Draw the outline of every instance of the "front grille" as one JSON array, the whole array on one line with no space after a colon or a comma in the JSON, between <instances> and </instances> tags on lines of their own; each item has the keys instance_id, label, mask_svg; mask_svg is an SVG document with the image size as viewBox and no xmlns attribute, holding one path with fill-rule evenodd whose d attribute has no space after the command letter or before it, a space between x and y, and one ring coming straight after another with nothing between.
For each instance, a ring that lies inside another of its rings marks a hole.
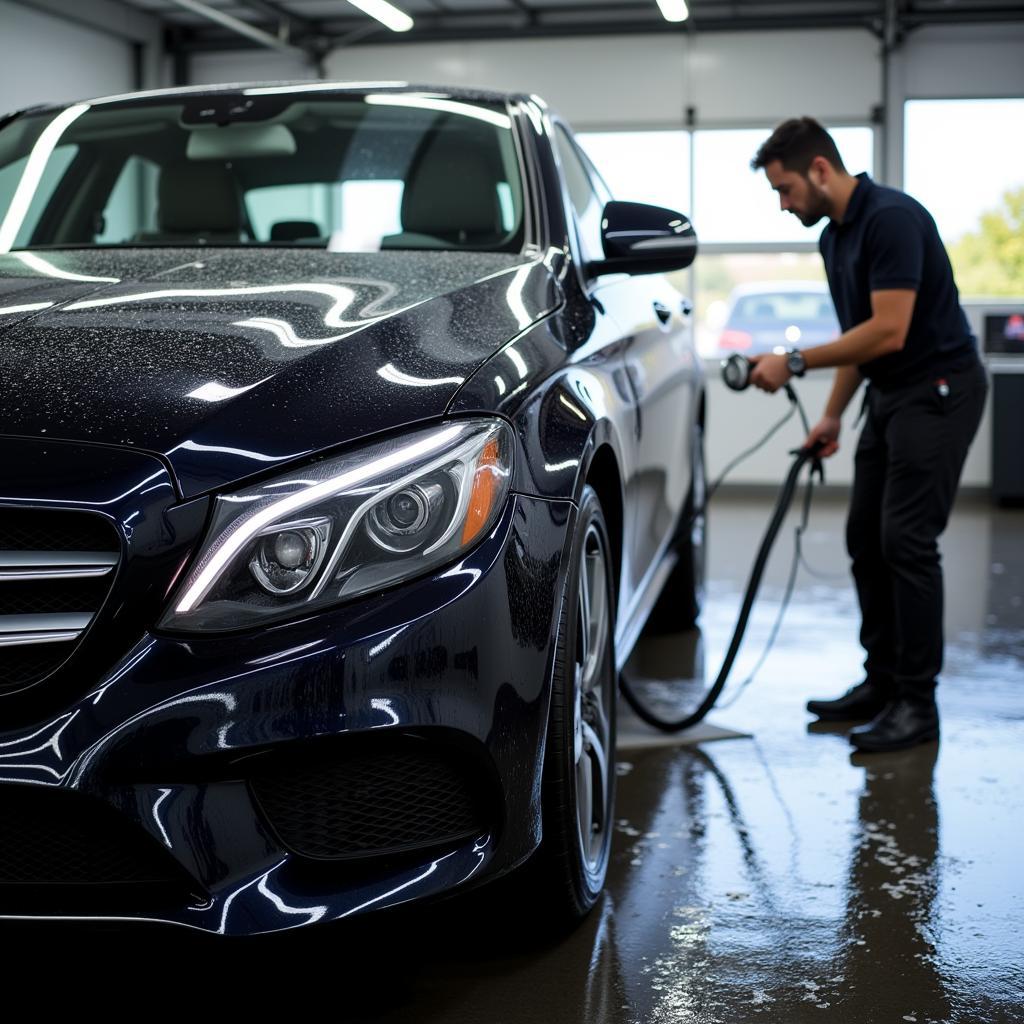
<instances>
[{"instance_id":1,"label":"front grille","mask_svg":"<svg viewBox=\"0 0 1024 1024\"><path fill-rule=\"evenodd\" d=\"M86 612L97 609L101 606L110 587L110 574L101 577L76 579L36 581L2 581L5 585L0 585L0 616L9 615L69 613Z\"/></svg>"},{"instance_id":2,"label":"front grille","mask_svg":"<svg viewBox=\"0 0 1024 1024\"><path fill-rule=\"evenodd\" d=\"M81 794L46 787L22 785L0 785L0 885L106 885L124 883L181 883L181 869L151 838L107 805Z\"/></svg>"},{"instance_id":3,"label":"front grille","mask_svg":"<svg viewBox=\"0 0 1024 1024\"><path fill-rule=\"evenodd\" d=\"M92 512L0 506L0 694L20 689L49 675L74 652L82 635L106 599L115 576L120 552L119 536L108 520Z\"/></svg>"},{"instance_id":4,"label":"front grille","mask_svg":"<svg viewBox=\"0 0 1024 1024\"><path fill-rule=\"evenodd\" d=\"M250 785L273 831L286 847L303 856L320 859L354 858L404 852L464 839L486 831L489 819L478 767L452 751L409 737L402 742L361 744L350 750L254 778Z\"/></svg>"}]
</instances>

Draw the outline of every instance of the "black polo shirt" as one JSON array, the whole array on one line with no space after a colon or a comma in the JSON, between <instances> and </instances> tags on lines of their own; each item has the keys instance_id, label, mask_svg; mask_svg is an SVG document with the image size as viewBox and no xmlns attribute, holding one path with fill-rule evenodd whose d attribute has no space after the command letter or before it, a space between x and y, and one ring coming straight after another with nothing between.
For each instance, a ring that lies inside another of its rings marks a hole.
<instances>
[{"instance_id":1,"label":"black polo shirt","mask_svg":"<svg viewBox=\"0 0 1024 1024\"><path fill-rule=\"evenodd\" d=\"M841 223L830 221L818 241L840 327L845 331L871 318L871 291L890 289L911 289L918 292L904 348L860 365L861 373L883 391L969 368L977 359L977 344L961 307L949 259L932 217L922 205L901 191L878 185L862 172Z\"/></svg>"}]
</instances>

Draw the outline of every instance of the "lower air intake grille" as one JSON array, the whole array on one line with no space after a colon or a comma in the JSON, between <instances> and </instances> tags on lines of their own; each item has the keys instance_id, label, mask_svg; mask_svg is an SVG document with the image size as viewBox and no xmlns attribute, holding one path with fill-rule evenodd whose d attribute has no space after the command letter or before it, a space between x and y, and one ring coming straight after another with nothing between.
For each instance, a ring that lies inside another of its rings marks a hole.
<instances>
[{"instance_id":1,"label":"lower air intake grille","mask_svg":"<svg viewBox=\"0 0 1024 1024\"><path fill-rule=\"evenodd\" d=\"M469 837L487 830L488 817L480 787L475 782L480 770L452 752L423 741L410 740L396 745L361 744L358 749L255 778L250 785L270 824L284 845L300 855L321 859L350 858L410 851Z\"/></svg>"},{"instance_id":2,"label":"lower air intake grille","mask_svg":"<svg viewBox=\"0 0 1024 1024\"><path fill-rule=\"evenodd\" d=\"M0 506L0 695L25 687L48 675L68 659L108 595L117 570L120 553L119 535L105 517L85 511Z\"/></svg>"},{"instance_id":3,"label":"lower air intake grille","mask_svg":"<svg viewBox=\"0 0 1024 1024\"><path fill-rule=\"evenodd\" d=\"M181 875L176 863L147 835L107 805L81 794L39 786L3 785L0 791L0 885L78 885L132 883L180 883Z\"/></svg>"}]
</instances>

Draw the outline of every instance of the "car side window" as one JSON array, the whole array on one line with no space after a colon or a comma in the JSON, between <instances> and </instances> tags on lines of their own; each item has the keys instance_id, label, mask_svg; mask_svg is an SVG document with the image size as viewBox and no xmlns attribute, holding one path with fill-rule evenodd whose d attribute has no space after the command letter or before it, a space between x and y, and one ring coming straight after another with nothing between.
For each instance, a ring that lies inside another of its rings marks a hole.
<instances>
[{"instance_id":1,"label":"car side window","mask_svg":"<svg viewBox=\"0 0 1024 1024\"><path fill-rule=\"evenodd\" d=\"M603 258L603 246L601 236L601 225L604 206L608 198L607 189L591 170L570 136L561 125L555 125L555 135L558 152L571 202L576 218L583 259L588 260L598 260Z\"/></svg>"}]
</instances>

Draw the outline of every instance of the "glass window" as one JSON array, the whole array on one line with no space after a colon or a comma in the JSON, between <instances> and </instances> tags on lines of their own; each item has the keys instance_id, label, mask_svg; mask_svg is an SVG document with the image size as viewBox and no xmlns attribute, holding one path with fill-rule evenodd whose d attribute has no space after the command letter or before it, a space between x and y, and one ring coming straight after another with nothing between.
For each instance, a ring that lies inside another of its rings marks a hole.
<instances>
[{"instance_id":1,"label":"glass window","mask_svg":"<svg viewBox=\"0 0 1024 1024\"><path fill-rule=\"evenodd\" d=\"M758 148L771 132L761 129L703 130L694 133L694 190L693 221L701 241L728 243L757 242L816 242L825 224L821 223L806 229L796 217L780 210L778 197L772 190L763 171L751 171L749 164ZM873 131L866 127L830 129L849 173L871 172L873 157Z\"/></svg>"},{"instance_id":2,"label":"glass window","mask_svg":"<svg viewBox=\"0 0 1024 1024\"><path fill-rule=\"evenodd\" d=\"M1019 130L1024 121L1024 99L976 99L968 100L915 100L905 103L904 188L926 206L935 219L950 256L962 296L1024 296L1024 261L1019 254L1020 240L1024 235L1024 134Z\"/></svg>"},{"instance_id":3,"label":"glass window","mask_svg":"<svg viewBox=\"0 0 1024 1024\"><path fill-rule=\"evenodd\" d=\"M696 300L696 337L698 352L706 358L717 358L736 352L749 355L781 348L818 345L835 339L840 331L825 279L821 257L816 253L767 253L701 254L694 264Z\"/></svg>"},{"instance_id":4,"label":"glass window","mask_svg":"<svg viewBox=\"0 0 1024 1024\"><path fill-rule=\"evenodd\" d=\"M292 241L323 238L329 234L333 219L330 209L331 189L326 183L311 182L257 187L244 193L244 202L253 236L258 241L276 241L287 233Z\"/></svg>"},{"instance_id":5,"label":"glass window","mask_svg":"<svg viewBox=\"0 0 1024 1024\"><path fill-rule=\"evenodd\" d=\"M26 245L33 234L46 207L78 152L78 147L73 145L59 145L54 148L39 177L24 216L20 223L15 237L17 246ZM25 155L0 168L0 212L9 207L21 183L29 158Z\"/></svg>"},{"instance_id":6,"label":"glass window","mask_svg":"<svg viewBox=\"0 0 1024 1024\"><path fill-rule=\"evenodd\" d=\"M601 227L605 198L597 192L602 183L593 177L578 149L561 126L556 126L556 139L559 155L571 201L576 216L584 259L603 259L603 245L601 235Z\"/></svg>"},{"instance_id":7,"label":"glass window","mask_svg":"<svg viewBox=\"0 0 1024 1024\"><path fill-rule=\"evenodd\" d=\"M518 252L523 244L523 191L511 120L502 104L468 103L432 95L295 93L282 89L252 89L240 96L226 92L204 97L109 104L17 118L0 132L0 247L133 244L318 245L336 249L457 249ZM36 169L30 201L13 201L24 168ZM75 189L55 188L74 157Z\"/></svg>"},{"instance_id":8,"label":"glass window","mask_svg":"<svg viewBox=\"0 0 1024 1024\"><path fill-rule=\"evenodd\" d=\"M125 163L103 210L96 237L96 244L127 244L146 234L157 231L156 217L158 166L150 160L131 156Z\"/></svg>"},{"instance_id":9,"label":"glass window","mask_svg":"<svg viewBox=\"0 0 1024 1024\"><path fill-rule=\"evenodd\" d=\"M343 183L338 190L336 233L332 238L330 248L340 251L365 251L379 247L380 237L401 232L401 210L405 184L400 180L351 180Z\"/></svg>"},{"instance_id":10,"label":"glass window","mask_svg":"<svg viewBox=\"0 0 1024 1024\"><path fill-rule=\"evenodd\" d=\"M616 199L648 203L687 213L691 206L690 187L690 134L683 130L661 131L605 132L581 132L575 136L599 171Z\"/></svg>"}]
</instances>

